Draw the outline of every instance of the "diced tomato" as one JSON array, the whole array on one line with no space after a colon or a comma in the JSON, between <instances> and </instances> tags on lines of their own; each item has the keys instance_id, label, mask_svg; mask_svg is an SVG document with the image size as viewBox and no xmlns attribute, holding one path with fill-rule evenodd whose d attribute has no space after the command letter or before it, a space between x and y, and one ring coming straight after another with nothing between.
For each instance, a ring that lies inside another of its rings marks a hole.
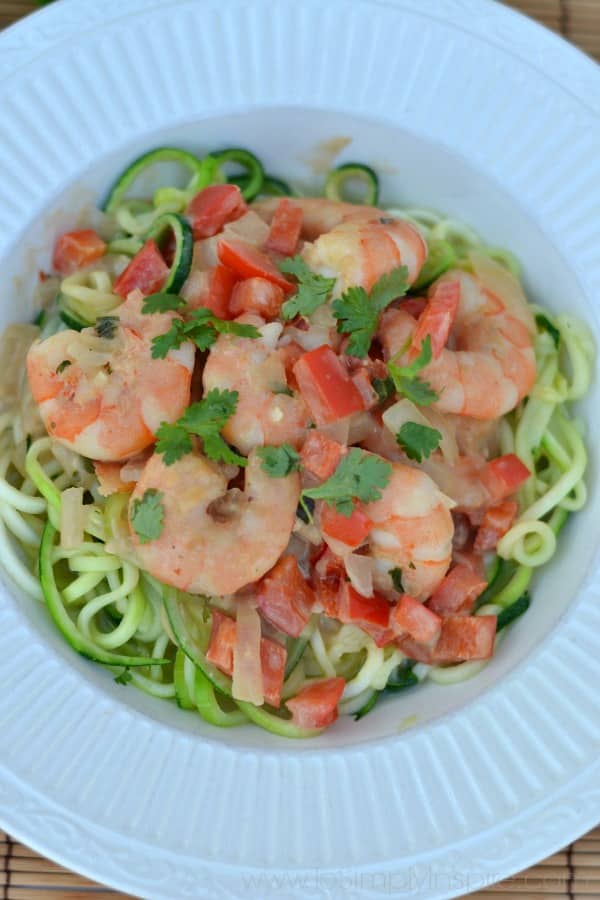
<instances>
[{"instance_id":1,"label":"diced tomato","mask_svg":"<svg viewBox=\"0 0 600 900\"><path fill-rule=\"evenodd\" d=\"M340 600L339 617L342 622L359 624L363 623L385 629L389 626L391 607L385 598L377 594L370 597L365 597L358 593L350 583L346 582L342 586Z\"/></svg>"},{"instance_id":2,"label":"diced tomato","mask_svg":"<svg viewBox=\"0 0 600 900\"><path fill-rule=\"evenodd\" d=\"M217 184L209 186L196 195L189 203L186 212L191 221L195 240L210 237L220 232L224 225L239 218L246 212L248 208L241 194L239 187L231 184Z\"/></svg>"},{"instance_id":3,"label":"diced tomato","mask_svg":"<svg viewBox=\"0 0 600 900\"><path fill-rule=\"evenodd\" d=\"M208 649L206 653L207 660L226 674L231 675L233 671L233 655L236 633L236 621L213 608L211 631Z\"/></svg>"},{"instance_id":4,"label":"diced tomato","mask_svg":"<svg viewBox=\"0 0 600 900\"><path fill-rule=\"evenodd\" d=\"M485 566L481 555L476 553L472 550L466 549L462 550L454 550L452 556L454 563L463 565L470 569L480 580L486 580Z\"/></svg>"},{"instance_id":5,"label":"diced tomato","mask_svg":"<svg viewBox=\"0 0 600 900\"><path fill-rule=\"evenodd\" d=\"M113 284L113 292L124 298L133 290L138 289L145 295L151 294L160 291L169 272L169 269L162 256L156 243L151 239L146 241L144 245Z\"/></svg>"},{"instance_id":6,"label":"diced tomato","mask_svg":"<svg viewBox=\"0 0 600 900\"><path fill-rule=\"evenodd\" d=\"M318 560L314 563L312 581L317 601L322 607L326 615L332 618L338 618L340 602L340 588L346 577L345 569L343 561L331 551L329 547L325 546L325 550L321 554Z\"/></svg>"},{"instance_id":7,"label":"diced tomato","mask_svg":"<svg viewBox=\"0 0 600 900\"><path fill-rule=\"evenodd\" d=\"M310 617L315 600L314 591L302 575L295 557L291 555L282 557L275 566L257 585L258 608L263 618L276 628L291 636L297 637L305 627Z\"/></svg>"},{"instance_id":8,"label":"diced tomato","mask_svg":"<svg viewBox=\"0 0 600 900\"><path fill-rule=\"evenodd\" d=\"M490 658L493 654L497 620L497 616L460 616L444 618L442 626L442 632L439 640L434 649L434 658L437 663L450 663L471 660L481 660Z\"/></svg>"},{"instance_id":9,"label":"diced tomato","mask_svg":"<svg viewBox=\"0 0 600 900\"><path fill-rule=\"evenodd\" d=\"M328 345L323 345L304 354L295 365L293 370L303 397L317 425L325 424L342 418L364 409L363 398L349 376L342 362Z\"/></svg>"},{"instance_id":10,"label":"diced tomato","mask_svg":"<svg viewBox=\"0 0 600 900\"><path fill-rule=\"evenodd\" d=\"M433 593L428 603L429 608L436 613L443 616L454 615L465 615L471 612L474 602L488 584L482 579L468 566L459 564L455 566L444 578Z\"/></svg>"},{"instance_id":11,"label":"diced tomato","mask_svg":"<svg viewBox=\"0 0 600 900\"><path fill-rule=\"evenodd\" d=\"M430 665L434 663L434 648L426 644L421 643L408 635L396 639L396 643L399 649L409 658L416 661Z\"/></svg>"},{"instance_id":12,"label":"diced tomato","mask_svg":"<svg viewBox=\"0 0 600 900\"><path fill-rule=\"evenodd\" d=\"M222 265L217 265L201 272L196 270L189 278L185 288L185 295L190 309L208 308L218 317L222 319L230 319L234 317L230 310L230 300L236 281L236 276L233 271Z\"/></svg>"},{"instance_id":13,"label":"diced tomato","mask_svg":"<svg viewBox=\"0 0 600 900\"><path fill-rule=\"evenodd\" d=\"M233 657L236 638L236 621L213 608L212 615L212 624L209 645L206 655L207 660L230 677L233 673ZM276 641L261 637L261 665L263 677L263 692L266 701L272 705L278 707L280 703L287 654L285 648Z\"/></svg>"},{"instance_id":14,"label":"diced tomato","mask_svg":"<svg viewBox=\"0 0 600 900\"><path fill-rule=\"evenodd\" d=\"M251 245L239 239L222 239L218 242L218 256L220 261L235 271L240 279L260 277L280 286L285 293L292 293L295 289L294 285L285 278L266 253Z\"/></svg>"},{"instance_id":15,"label":"diced tomato","mask_svg":"<svg viewBox=\"0 0 600 900\"><path fill-rule=\"evenodd\" d=\"M488 462L482 474L482 481L494 500L501 500L514 493L523 483L527 481L531 474L529 470L515 454L506 454Z\"/></svg>"},{"instance_id":16,"label":"diced tomato","mask_svg":"<svg viewBox=\"0 0 600 900\"><path fill-rule=\"evenodd\" d=\"M350 516L346 516L339 513L330 505L323 503L320 508L319 517L321 530L329 537L353 548L360 546L370 532L373 525L372 520L361 510L359 506L355 506Z\"/></svg>"},{"instance_id":17,"label":"diced tomato","mask_svg":"<svg viewBox=\"0 0 600 900\"><path fill-rule=\"evenodd\" d=\"M303 212L301 207L288 198L282 198L278 204L272 220L268 237L265 246L268 250L278 253L284 256L290 256L294 254L302 228Z\"/></svg>"},{"instance_id":18,"label":"diced tomato","mask_svg":"<svg viewBox=\"0 0 600 900\"><path fill-rule=\"evenodd\" d=\"M475 552L480 553L495 549L498 542L511 527L516 517L518 510L518 503L513 500L505 500L488 507L477 533L474 545Z\"/></svg>"},{"instance_id":19,"label":"diced tomato","mask_svg":"<svg viewBox=\"0 0 600 900\"><path fill-rule=\"evenodd\" d=\"M273 282L261 277L252 277L238 282L233 290L230 305L231 313L234 318L246 312L255 313L268 320L276 318L280 311L285 296L281 287Z\"/></svg>"},{"instance_id":20,"label":"diced tomato","mask_svg":"<svg viewBox=\"0 0 600 900\"><path fill-rule=\"evenodd\" d=\"M418 320L425 309L427 305L427 299L420 297L408 297L402 299L400 309L405 312L409 313L412 317Z\"/></svg>"},{"instance_id":21,"label":"diced tomato","mask_svg":"<svg viewBox=\"0 0 600 900\"><path fill-rule=\"evenodd\" d=\"M446 345L457 312L460 296L460 281L440 281L432 286L426 307L420 316L412 338L411 347L412 353L418 354L426 337L430 336L433 359L437 358Z\"/></svg>"},{"instance_id":22,"label":"diced tomato","mask_svg":"<svg viewBox=\"0 0 600 900\"><path fill-rule=\"evenodd\" d=\"M364 407L367 410L371 409L377 405L379 401L377 393L373 387L369 373L365 367L360 367L351 377L353 383L361 395Z\"/></svg>"},{"instance_id":23,"label":"diced tomato","mask_svg":"<svg viewBox=\"0 0 600 900\"><path fill-rule=\"evenodd\" d=\"M261 663L263 678L263 690L265 701L275 707L279 707L281 700L281 692L284 678L287 654L285 648L276 641L262 637L261 642Z\"/></svg>"},{"instance_id":24,"label":"diced tomato","mask_svg":"<svg viewBox=\"0 0 600 900\"><path fill-rule=\"evenodd\" d=\"M344 451L343 445L329 438L316 429L312 429L308 433L300 452L301 463L304 469L323 481L329 478L337 468Z\"/></svg>"},{"instance_id":25,"label":"diced tomato","mask_svg":"<svg viewBox=\"0 0 600 900\"><path fill-rule=\"evenodd\" d=\"M416 641L431 646L435 645L441 633L442 621L440 616L430 610L421 602L409 595L403 594L393 609L391 615L390 622L396 636L403 636L407 634Z\"/></svg>"},{"instance_id":26,"label":"diced tomato","mask_svg":"<svg viewBox=\"0 0 600 900\"><path fill-rule=\"evenodd\" d=\"M345 680L341 678L331 678L310 685L304 688L294 697L285 702L292 715L293 722L299 727L310 729L324 728L334 722L338 715L337 706L345 687Z\"/></svg>"},{"instance_id":27,"label":"diced tomato","mask_svg":"<svg viewBox=\"0 0 600 900\"><path fill-rule=\"evenodd\" d=\"M55 242L53 257L53 269L60 274L67 275L90 264L104 255L106 248L106 244L96 232L90 229L63 233Z\"/></svg>"}]
</instances>

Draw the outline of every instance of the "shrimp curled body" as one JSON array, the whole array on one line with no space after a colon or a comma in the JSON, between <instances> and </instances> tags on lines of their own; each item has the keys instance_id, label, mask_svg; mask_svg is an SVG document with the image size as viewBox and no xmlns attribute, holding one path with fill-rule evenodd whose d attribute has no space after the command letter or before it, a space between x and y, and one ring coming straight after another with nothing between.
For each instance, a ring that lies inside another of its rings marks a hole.
<instances>
[{"instance_id":1,"label":"shrimp curled body","mask_svg":"<svg viewBox=\"0 0 600 900\"><path fill-rule=\"evenodd\" d=\"M275 479L264 473L259 455L252 451L245 472L245 489L228 488L228 479L221 468L201 455L187 455L170 466L165 465L160 455L154 454L146 465L131 498L130 515L147 490L160 491L164 519L161 534L157 539L142 544L133 526L131 532L136 552L144 568L161 581L195 594L222 596L232 594L260 578L274 566L288 544L294 523L300 488L298 473ZM274 527L273 512L277 509L277 521Z\"/></svg>"},{"instance_id":2,"label":"shrimp curled body","mask_svg":"<svg viewBox=\"0 0 600 900\"><path fill-rule=\"evenodd\" d=\"M302 441L309 418L307 408L298 393L290 397L282 351L275 346L283 327L277 323L265 324L259 316L244 315L236 321L259 326L262 338L247 338L230 335L221 335L211 349L203 372L203 385L206 392L214 388L238 391L238 400L236 410L223 429L224 438L246 455L253 447L289 443L297 447Z\"/></svg>"},{"instance_id":3,"label":"shrimp curled body","mask_svg":"<svg viewBox=\"0 0 600 900\"><path fill-rule=\"evenodd\" d=\"M427 599L442 580L450 566L454 528L450 508L454 504L439 489L433 480L422 471L401 463L393 463L392 475L380 499L365 506L365 512L374 524L369 537L370 551L375 561L374 581L377 587L387 593L393 588L390 571L399 567L402 573L402 583L404 591L421 600Z\"/></svg>"},{"instance_id":4,"label":"shrimp curled body","mask_svg":"<svg viewBox=\"0 0 600 900\"><path fill-rule=\"evenodd\" d=\"M445 274L442 280L460 281L460 299L448 346L422 370L421 376L439 395L432 407L444 413L452 413L479 419L495 419L514 409L532 388L536 375L535 359L532 338L534 326L532 316L523 297L523 303L511 302L490 290L479 278L459 270ZM401 308L386 310L380 319L379 335L387 359L403 353L415 330L416 320Z\"/></svg>"},{"instance_id":5,"label":"shrimp curled body","mask_svg":"<svg viewBox=\"0 0 600 900\"><path fill-rule=\"evenodd\" d=\"M142 295L135 292L115 312L115 322L108 324L103 337L92 328L85 328L80 332L70 330L62 331L32 345L27 358L28 377L32 393L49 434L68 447L89 458L102 461L119 461L140 452L153 443L156 431L162 422L174 422L189 405L192 369L194 364L194 346L188 342L169 352L165 359L152 359L152 338L168 331L175 313L145 315L141 311Z\"/></svg>"}]
</instances>

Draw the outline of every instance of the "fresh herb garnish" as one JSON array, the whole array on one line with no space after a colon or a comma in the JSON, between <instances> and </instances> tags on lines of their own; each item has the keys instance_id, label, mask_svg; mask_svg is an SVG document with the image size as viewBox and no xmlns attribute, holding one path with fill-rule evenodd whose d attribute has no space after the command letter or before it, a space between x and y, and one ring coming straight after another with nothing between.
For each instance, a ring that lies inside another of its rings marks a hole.
<instances>
[{"instance_id":1,"label":"fresh herb garnish","mask_svg":"<svg viewBox=\"0 0 600 900\"><path fill-rule=\"evenodd\" d=\"M200 308L190 313L186 322L180 319L173 319L167 332L154 338L152 342L152 358L165 358L170 350L179 348L185 341L192 341L203 352L215 343L219 334L231 334L239 337L254 338L261 338L261 333L255 326L221 319L215 316L209 308Z\"/></svg>"},{"instance_id":2,"label":"fresh herb garnish","mask_svg":"<svg viewBox=\"0 0 600 900\"><path fill-rule=\"evenodd\" d=\"M369 350L371 342L376 332L379 314L394 300L404 295L409 287L407 267L401 266L380 277L369 293L361 286L354 286L347 289L341 297L333 302L333 313L338 320L337 329L339 333L349 334L350 338L345 351L348 356L365 357Z\"/></svg>"},{"instance_id":3,"label":"fresh herb garnish","mask_svg":"<svg viewBox=\"0 0 600 900\"><path fill-rule=\"evenodd\" d=\"M185 306L187 301L182 297L177 294L159 293L149 294L144 299L142 309L142 313L146 314L150 314L173 311Z\"/></svg>"},{"instance_id":4,"label":"fresh herb garnish","mask_svg":"<svg viewBox=\"0 0 600 900\"><path fill-rule=\"evenodd\" d=\"M389 376L385 378L373 378L372 382L372 386L378 397L380 403L383 403L395 394L395 387L392 378Z\"/></svg>"},{"instance_id":5,"label":"fresh herb garnish","mask_svg":"<svg viewBox=\"0 0 600 900\"><path fill-rule=\"evenodd\" d=\"M192 436L200 437L203 442L204 453L210 459L241 466L247 466L247 460L233 451L221 436L220 432L228 420L236 411L238 399L238 391L220 390L215 388L210 391L203 400L192 404L174 424L163 423L157 431L156 452L163 455L163 460L166 465L171 465L193 449Z\"/></svg>"},{"instance_id":6,"label":"fresh herb garnish","mask_svg":"<svg viewBox=\"0 0 600 900\"><path fill-rule=\"evenodd\" d=\"M164 508L162 504L163 493L154 489L147 489L141 500L137 499L133 501L130 520L133 528L138 536L140 543L145 544L160 537L163 528L164 516Z\"/></svg>"},{"instance_id":7,"label":"fresh herb garnish","mask_svg":"<svg viewBox=\"0 0 600 900\"><path fill-rule=\"evenodd\" d=\"M438 448L443 435L436 429L420 424L413 422L404 422L396 436L396 440L401 449L405 452L409 459L421 463L423 458L427 458Z\"/></svg>"},{"instance_id":8,"label":"fresh herb garnish","mask_svg":"<svg viewBox=\"0 0 600 900\"><path fill-rule=\"evenodd\" d=\"M72 365L71 361L67 360L63 360L57 367L55 371L56 371L56 374L60 374L67 368L71 365Z\"/></svg>"},{"instance_id":9,"label":"fresh herb garnish","mask_svg":"<svg viewBox=\"0 0 600 900\"><path fill-rule=\"evenodd\" d=\"M296 450L288 444L283 444L279 446L266 446L257 449L257 454L262 461L262 469L270 476L274 478L284 477L300 468L300 457Z\"/></svg>"},{"instance_id":10,"label":"fresh herb garnish","mask_svg":"<svg viewBox=\"0 0 600 900\"><path fill-rule=\"evenodd\" d=\"M119 320L119 316L104 316L97 319L94 326L96 333L99 337L107 339L112 339L115 335Z\"/></svg>"},{"instance_id":11,"label":"fresh herb garnish","mask_svg":"<svg viewBox=\"0 0 600 900\"><path fill-rule=\"evenodd\" d=\"M391 578L394 589L400 593L404 593L404 589L402 581L402 571L399 567L395 567L388 572Z\"/></svg>"},{"instance_id":12,"label":"fresh herb garnish","mask_svg":"<svg viewBox=\"0 0 600 900\"><path fill-rule=\"evenodd\" d=\"M417 405L427 406L438 399L438 394L431 388L429 384L418 377L418 373L430 363L432 358L431 339L428 334L421 346L420 354L409 364L405 366L398 366L392 361L387 362L388 370L397 392L403 395Z\"/></svg>"},{"instance_id":13,"label":"fresh herb garnish","mask_svg":"<svg viewBox=\"0 0 600 900\"><path fill-rule=\"evenodd\" d=\"M284 303L282 307L282 317L286 320L292 319L299 315L308 317L321 305L327 301L335 285L336 279L326 277L312 271L300 256L296 255L281 262L278 267L283 273L293 275L298 281L296 294Z\"/></svg>"},{"instance_id":14,"label":"fresh herb garnish","mask_svg":"<svg viewBox=\"0 0 600 900\"><path fill-rule=\"evenodd\" d=\"M540 313L535 316L536 324L541 328L549 333L554 343L555 347L558 349L560 342L560 332L548 317Z\"/></svg>"},{"instance_id":15,"label":"fresh herb garnish","mask_svg":"<svg viewBox=\"0 0 600 900\"><path fill-rule=\"evenodd\" d=\"M114 678L115 683L125 685L132 681L132 675L129 669L125 668L123 671Z\"/></svg>"},{"instance_id":16,"label":"fresh herb garnish","mask_svg":"<svg viewBox=\"0 0 600 900\"><path fill-rule=\"evenodd\" d=\"M332 476L319 486L304 490L301 496L301 504L304 498L320 499L337 510L342 515L351 516L355 500L367 503L380 499L382 490L388 484L392 471L392 464L379 457L356 448L352 448L341 460Z\"/></svg>"}]
</instances>

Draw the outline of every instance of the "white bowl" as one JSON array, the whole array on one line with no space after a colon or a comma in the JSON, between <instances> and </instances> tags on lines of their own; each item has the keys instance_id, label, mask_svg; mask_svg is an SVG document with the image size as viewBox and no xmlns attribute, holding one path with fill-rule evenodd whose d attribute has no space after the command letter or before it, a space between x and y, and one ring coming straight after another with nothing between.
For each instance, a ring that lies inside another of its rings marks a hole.
<instances>
[{"instance_id":1,"label":"white bowl","mask_svg":"<svg viewBox=\"0 0 600 900\"><path fill-rule=\"evenodd\" d=\"M56 633L45 612L7 584L0 589L0 824L26 843L89 876L148 898L295 897L455 896L484 886L549 854L600 821L600 643L597 454L592 452L590 503L567 525L556 557L534 584L534 604L478 679L453 687L426 686L379 706L362 722L345 719L312 743L289 743L254 729L215 731L194 716L114 683L112 674L77 657ZM278 0L104 0L64 0L0 35L0 270L3 274L0 324L32 318L31 292L39 267L47 266L53 236L97 199L120 168L142 150L168 142L204 151L226 145L249 146L274 174L314 181L314 152L334 136L352 139L341 158L365 160L382 173L384 201L437 207L470 223L492 243L506 246L522 258L529 296L553 309L576 312L600 335L600 73L594 64L555 36L501 6L480 0ZM592 450L599 435L597 383L582 408ZM418 725L402 733L401 722L414 714Z\"/></svg>"}]
</instances>

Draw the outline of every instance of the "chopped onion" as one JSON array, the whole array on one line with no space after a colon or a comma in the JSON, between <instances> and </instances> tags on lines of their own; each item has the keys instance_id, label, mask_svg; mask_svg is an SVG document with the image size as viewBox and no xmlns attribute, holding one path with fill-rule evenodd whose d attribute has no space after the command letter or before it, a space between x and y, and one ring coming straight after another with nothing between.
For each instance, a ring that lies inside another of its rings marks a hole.
<instances>
[{"instance_id":1,"label":"chopped onion","mask_svg":"<svg viewBox=\"0 0 600 900\"><path fill-rule=\"evenodd\" d=\"M319 426L318 432L330 439L344 445L348 444L350 428L350 417L347 417Z\"/></svg>"},{"instance_id":2,"label":"chopped onion","mask_svg":"<svg viewBox=\"0 0 600 900\"><path fill-rule=\"evenodd\" d=\"M346 572L352 585L359 594L366 597L371 597L373 594L373 563L371 558L360 554L350 553L344 560Z\"/></svg>"},{"instance_id":3,"label":"chopped onion","mask_svg":"<svg viewBox=\"0 0 600 900\"><path fill-rule=\"evenodd\" d=\"M263 343L268 350L274 350L281 335L284 326L278 322L270 322L259 327L259 331L261 332Z\"/></svg>"},{"instance_id":4,"label":"chopped onion","mask_svg":"<svg viewBox=\"0 0 600 900\"><path fill-rule=\"evenodd\" d=\"M286 334L306 351L312 350L323 345L332 345L332 334L330 329L324 327L311 325L308 330L304 331L293 326L286 328Z\"/></svg>"},{"instance_id":5,"label":"chopped onion","mask_svg":"<svg viewBox=\"0 0 600 900\"><path fill-rule=\"evenodd\" d=\"M510 312L514 313L515 317L527 325L531 332L535 334L535 324L532 312L519 281L511 272L486 254L474 250L468 255L476 276L492 293L497 295L505 304Z\"/></svg>"},{"instance_id":6,"label":"chopped onion","mask_svg":"<svg viewBox=\"0 0 600 900\"><path fill-rule=\"evenodd\" d=\"M334 554L340 558L344 559L351 553L353 548L346 544L334 538L323 532L322 537L325 542Z\"/></svg>"},{"instance_id":7,"label":"chopped onion","mask_svg":"<svg viewBox=\"0 0 600 900\"><path fill-rule=\"evenodd\" d=\"M258 706L262 705L264 701L262 668L261 661L261 624L260 617L256 609L246 598L238 601L237 614L236 637L233 653L233 669L232 692L234 699L246 701Z\"/></svg>"},{"instance_id":8,"label":"chopped onion","mask_svg":"<svg viewBox=\"0 0 600 900\"><path fill-rule=\"evenodd\" d=\"M17 401L20 387L20 377L25 365L26 356L30 346L39 335L40 331L38 327L30 324L11 324L4 331L0 339L0 370L2 377L0 384L0 399L12 402Z\"/></svg>"},{"instance_id":9,"label":"chopped onion","mask_svg":"<svg viewBox=\"0 0 600 900\"><path fill-rule=\"evenodd\" d=\"M233 222L226 224L222 232L226 237L240 239L257 246L263 245L269 234L269 227L256 212L250 210L244 215Z\"/></svg>"},{"instance_id":10,"label":"chopped onion","mask_svg":"<svg viewBox=\"0 0 600 900\"><path fill-rule=\"evenodd\" d=\"M440 450L449 464L454 465L458 456L458 450L453 428L441 415L430 410L421 410L406 398L400 400L384 412L382 418L385 425L395 437L405 423L411 422L428 427L433 427L441 433Z\"/></svg>"},{"instance_id":11,"label":"chopped onion","mask_svg":"<svg viewBox=\"0 0 600 900\"><path fill-rule=\"evenodd\" d=\"M86 512L83 505L83 487L71 487L62 492L61 497L60 528L60 545L62 549L69 550L77 548L83 543L86 518Z\"/></svg>"},{"instance_id":12,"label":"chopped onion","mask_svg":"<svg viewBox=\"0 0 600 900\"><path fill-rule=\"evenodd\" d=\"M361 443L371 435L373 428L373 418L369 412L365 411L352 414L349 419L349 433L347 443L350 445Z\"/></svg>"},{"instance_id":13,"label":"chopped onion","mask_svg":"<svg viewBox=\"0 0 600 900\"><path fill-rule=\"evenodd\" d=\"M195 241L192 262L192 271L199 269L201 270L210 268L218 264L218 241L221 236L215 236Z\"/></svg>"}]
</instances>

